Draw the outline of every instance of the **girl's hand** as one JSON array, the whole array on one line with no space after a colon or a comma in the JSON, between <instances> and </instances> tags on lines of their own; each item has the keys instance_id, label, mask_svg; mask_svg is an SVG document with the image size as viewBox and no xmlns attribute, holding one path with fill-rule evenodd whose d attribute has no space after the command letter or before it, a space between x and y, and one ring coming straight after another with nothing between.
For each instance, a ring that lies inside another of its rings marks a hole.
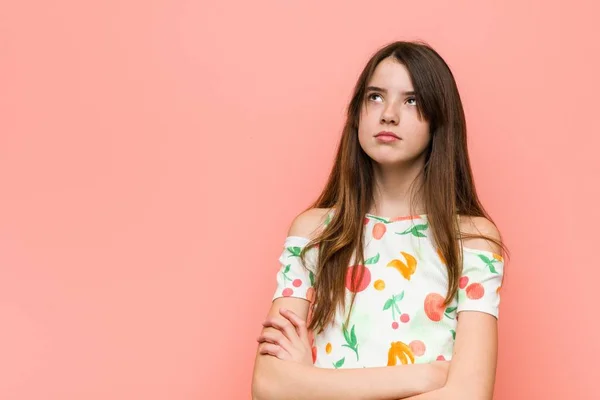
<instances>
[{"instance_id":1,"label":"girl's hand","mask_svg":"<svg viewBox=\"0 0 600 400\"><path fill-rule=\"evenodd\" d=\"M313 365L311 346L309 342L308 331L306 327L306 322L291 311L282 308L278 311L283 318L271 318L263 323L263 327L269 327L274 329L264 330L257 342L262 343L260 354L265 354L274 356L282 360L298 362L302 364Z\"/></svg>"}]
</instances>

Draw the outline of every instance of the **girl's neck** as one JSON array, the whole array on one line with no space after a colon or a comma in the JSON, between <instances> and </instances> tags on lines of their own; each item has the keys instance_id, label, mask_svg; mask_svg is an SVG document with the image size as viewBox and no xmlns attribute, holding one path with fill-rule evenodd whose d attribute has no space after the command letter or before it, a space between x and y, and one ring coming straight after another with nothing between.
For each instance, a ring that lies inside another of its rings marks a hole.
<instances>
[{"instance_id":1,"label":"girl's neck","mask_svg":"<svg viewBox=\"0 0 600 400\"><path fill-rule=\"evenodd\" d=\"M423 203L423 199L419 195L415 196L415 192L420 188L423 182L422 170L422 166L414 164L403 168L396 167L389 167L374 165L374 172L375 182L373 203L369 213L386 217L395 217L416 214L424 214Z\"/></svg>"}]
</instances>

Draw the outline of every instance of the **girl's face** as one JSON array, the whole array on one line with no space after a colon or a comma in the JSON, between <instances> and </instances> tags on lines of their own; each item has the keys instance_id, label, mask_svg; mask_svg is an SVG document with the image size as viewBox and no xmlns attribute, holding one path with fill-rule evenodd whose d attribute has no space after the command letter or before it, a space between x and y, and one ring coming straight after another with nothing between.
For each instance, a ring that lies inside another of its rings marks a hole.
<instances>
[{"instance_id":1,"label":"girl's face","mask_svg":"<svg viewBox=\"0 0 600 400\"><path fill-rule=\"evenodd\" d=\"M367 85L366 92L366 101L361 109L358 132L359 143L368 156L378 164L384 166L396 166L421 161L424 165L425 152L431 140L428 122L421 118L418 111L413 87L409 73L404 65L391 58L387 58L380 62Z\"/></svg>"}]
</instances>

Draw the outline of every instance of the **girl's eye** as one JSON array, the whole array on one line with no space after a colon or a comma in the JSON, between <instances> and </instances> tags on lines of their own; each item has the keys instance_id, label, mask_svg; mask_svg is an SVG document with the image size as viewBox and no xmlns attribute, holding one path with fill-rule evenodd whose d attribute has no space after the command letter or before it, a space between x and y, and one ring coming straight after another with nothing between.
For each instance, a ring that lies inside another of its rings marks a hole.
<instances>
[{"instance_id":1,"label":"girl's eye","mask_svg":"<svg viewBox=\"0 0 600 400\"><path fill-rule=\"evenodd\" d=\"M368 95L368 100L374 101L378 101L382 100L382 96L377 93L372 93ZM381 100L378 100L379 99Z\"/></svg>"},{"instance_id":2,"label":"girl's eye","mask_svg":"<svg viewBox=\"0 0 600 400\"><path fill-rule=\"evenodd\" d=\"M412 105L416 105L416 98L412 97L411 97L407 99L408 104Z\"/></svg>"}]
</instances>

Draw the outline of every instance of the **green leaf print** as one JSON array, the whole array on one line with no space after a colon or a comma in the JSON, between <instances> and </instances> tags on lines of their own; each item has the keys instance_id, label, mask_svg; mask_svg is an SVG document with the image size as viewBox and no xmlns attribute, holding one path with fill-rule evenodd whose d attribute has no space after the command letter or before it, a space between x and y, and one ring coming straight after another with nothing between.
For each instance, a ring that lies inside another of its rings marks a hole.
<instances>
[{"instance_id":1,"label":"green leaf print","mask_svg":"<svg viewBox=\"0 0 600 400\"><path fill-rule=\"evenodd\" d=\"M340 368L344 365L345 359L345 357L341 359L334 363L333 364L334 368L336 369Z\"/></svg>"},{"instance_id":2,"label":"green leaf print","mask_svg":"<svg viewBox=\"0 0 600 400\"><path fill-rule=\"evenodd\" d=\"M301 247L294 246L296 247L287 247L287 250L292 254L288 257L299 257L301 252Z\"/></svg>"},{"instance_id":3,"label":"green leaf print","mask_svg":"<svg viewBox=\"0 0 600 400\"><path fill-rule=\"evenodd\" d=\"M345 325L342 327L343 331L344 338L347 343L351 341L350 340L349 334L345 326Z\"/></svg>"},{"instance_id":4,"label":"green leaf print","mask_svg":"<svg viewBox=\"0 0 600 400\"><path fill-rule=\"evenodd\" d=\"M384 218L379 217L371 215L369 215L369 218L372 219L379 221L385 224L389 223L390 221Z\"/></svg>"},{"instance_id":5,"label":"green leaf print","mask_svg":"<svg viewBox=\"0 0 600 400\"><path fill-rule=\"evenodd\" d=\"M326 218L324 222L324 225L327 226L331 221L331 217L329 213L328 213Z\"/></svg>"},{"instance_id":6,"label":"green leaf print","mask_svg":"<svg viewBox=\"0 0 600 400\"><path fill-rule=\"evenodd\" d=\"M290 279L287 275L288 271L289 272L291 265L292 264L287 264L289 265L286 265L283 272L282 273L283 279L285 283L286 279L287 281L291 281L293 279Z\"/></svg>"},{"instance_id":7,"label":"green leaf print","mask_svg":"<svg viewBox=\"0 0 600 400\"><path fill-rule=\"evenodd\" d=\"M380 256L378 252L374 257L369 258L363 263L366 265L376 264L379 260Z\"/></svg>"},{"instance_id":8,"label":"green leaf print","mask_svg":"<svg viewBox=\"0 0 600 400\"><path fill-rule=\"evenodd\" d=\"M450 330L451 334L452 334L453 340L456 340L456 332L454 330Z\"/></svg>"},{"instance_id":9,"label":"green leaf print","mask_svg":"<svg viewBox=\"0 0 600 400\"><path fill-rule=\"evenodd\" d=\"M356 358L358 362L359 360L358 345L354 346L352 346L347 344L343 344L342 347L347 347L352 350L353 350L356 355Z\"/></svg>"},{"instance_id":10,"label":"green leaf print","mask_svg":"<svg viewBox=\"0 0 600 400\"><path fill-rule=\"evenodd\" d=\"M383 311L388 310L394 303L394 299L392 298L393 299L388 299L385 303L383 309Z\"/></svg>"},{"instance_id":11,"label":"green leaf print","mask_svg":"<svg viewBox=\"0 0 600 400\"><path fill-rule=\"evenodd\" d=\"M309 271L309 277L311 286L314 286L314 273L311 271Z\"/></svg>"},{"instance_id":12,"label":"green leaf print","mask_svg":"<svg viewBox=\"0 0 600 400\"><path fill-rule=\"evenodd\" d=\"M478 257L487 264L490 264L492 262L487 256L482 254L478 254Z\"/></svg>"},{"instance_id":13,"label":"green leaf print","mask_svg":"<svg viewBox=\"0 0 600 400\"><path fill-rule=\"evenodd\" d=\"M450 319L456 319L450 314L452 313L458 308L456 307L450 307L446 309L444 313L445 316Z\"/></svg>"},{"instance_id":14,"label":"green leaf print","mask_svg":"<svg viewBox=\"0 0 600 400\"><path fill-rule=\"evenodd\" d=\"M348 345L352 346L356 345L355 325L353 325L351 329L351 332L347 332L349 331L345 325L343 328L344 337Z\"/></svg>"},{"instance_id":15,"label":"green leaf print","mask_svg":"<svg viewBox=\"0 0 600 400\"><path fill-rule=\"evenodd\" d=\"M357 339L355 333L355 325L353 325L351 331L351 343L354 345L358 344L357 343Z\"/></svg>"},{"instance_id":16,"label":"green leaf print","mask_svg":"<svg viewBox=\"0 0 600 400\"><path fill-rule=\"evenodd\" d=\"M500 262L494 258L493 259L489 259L487 256L482 254L478 254L478 256L487 266L490 270L491 273L498 274L498 273L493 264L493 263Z\"/></svg>"},{"instance_id":17,"label":"green leaf print","mask_svg":"<svg viewBox=\"0 0 600 400\"><path fill-rule=\"evenodd\" d=\"M402 232L396 232L396 234L400 235L404 235L411 234L416 237L427 237L426 235L421 232L422 231L427 229L428 228L428 224L419 224L409 228Z\"/></svg>"},{"instance_id":18,"label":"green leaf print","mask_svg":"<svg viewBox=\"0 0 600 400\"><path fill-rule=\"evenodd\" d=\"M393 295L391 298L387 299L382 310L385 311L391 308L392 308L392 320L395 321L396 319L396 313L401 314L401 312L398 305L397 306L397 302L399 302L403 299L404 295L404 291L403 291L399 294Z\"/></svg>"},{"instance_id":19,"label":"green leaf print","mask_svg":"<svg viewBox=\"0 0 600 400\"><path fill-rule=\"evenodd\" d=\"M356 355L358 362L359 358L358 347L357 338L355 332L355 325L352 326L350 334L348 331L346 326L344 324L343 329L343 331L344 337L347 343L347 344L342 345L342 347L347 347L354 351Z\"/></svg>"}]
</instances>

